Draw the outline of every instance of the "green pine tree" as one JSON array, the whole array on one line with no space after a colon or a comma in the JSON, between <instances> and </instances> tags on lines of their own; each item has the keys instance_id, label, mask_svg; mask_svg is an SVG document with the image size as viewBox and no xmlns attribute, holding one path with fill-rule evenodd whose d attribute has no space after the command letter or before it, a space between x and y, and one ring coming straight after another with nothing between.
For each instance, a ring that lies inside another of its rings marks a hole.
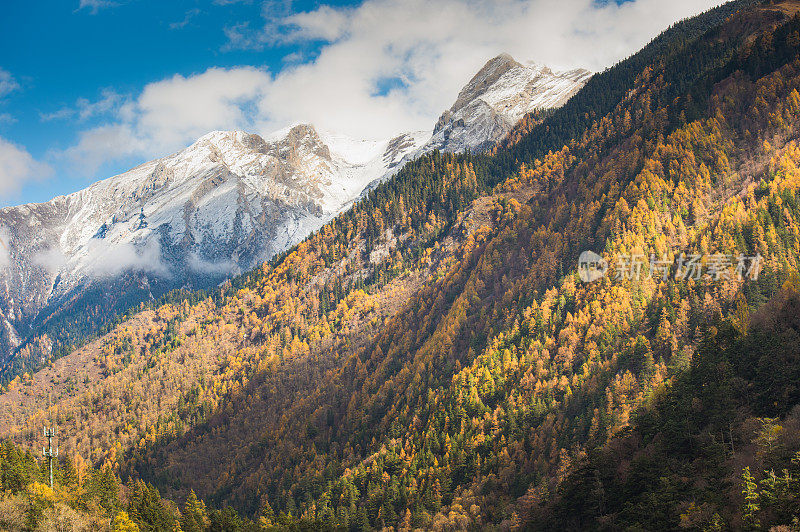
<instances>
[{"instance_id":1,"label":"green pine tree","mask_svg":"<svg viewBox=\"0 0 800 532\"><path fill-rule=\"evenodd\" d=\"M192 489L184 505L181 520L181 528L183 532L203 532L208 529L209 523L209 519L206 507L203 501L199 500Z\"/></svg>"}]
</instances>

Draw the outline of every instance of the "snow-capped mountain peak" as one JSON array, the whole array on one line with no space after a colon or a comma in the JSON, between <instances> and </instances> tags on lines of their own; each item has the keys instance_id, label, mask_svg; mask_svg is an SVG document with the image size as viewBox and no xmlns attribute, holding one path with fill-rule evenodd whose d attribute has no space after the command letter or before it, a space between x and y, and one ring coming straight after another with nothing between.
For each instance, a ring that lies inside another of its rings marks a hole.
<instances>
[{"instance_id":1,"label":"snow-capped mountain peak","mask_svg":"<svg viewBox=\"0 0 800 532\"><path fill-rule=\"evenodd\" d=\"M438 149L443 151L456 152L467 150L479 151L489 148L504 137L524 115L538 109L550 109L560 107L579 91L592 75L589 71L578 69L565 72L555 72L545 66L532 62L521 64L505 53L488 61L460 92L453 106L442 114L437 123L431 140L423 147L424 151Z\"/></svg>"},{"instance_id":2,"label":"snow-capped mountain peak","mask_svg":"<svg viewBox=\"0 0 800 532\"><path fill-rule=\"evenodd\" d=\"M501 53L501 54L488 61L463 88L460 92L450 111L454 113L461 109L474 100L492 89L492 88L502 76L510 70L524 67L512 58L508 53Z\"/></svg>"},{"instance_id":3,"label":"snow-capped mountain peak","mask_svg":"<svg viewBox=\"0 0 800 532\"><path fill-rule=\"evenodd\" d=\"M486 149L504 136L527 111L560 106L585 83L590 74L581 70L561 73L533 63L521 64L505 53L489 61L461 91L452 107L443 114L433 130L404 133L390 139L355 139L300 123L263 136L240 131L212 131L182 150L91 185L85 189L44 203L0 209L0 232L7 237L9 266L0 272L0 364L26 335L18 333L38 320L81 304L95 286L110 298L130 300L130 291L151 294L186 285L195 286L217 282L236 272L247 270L302 240L357 200L369 187L393 175L407 161L435 149L453 152Z\"/></svg>"}]
</instances>

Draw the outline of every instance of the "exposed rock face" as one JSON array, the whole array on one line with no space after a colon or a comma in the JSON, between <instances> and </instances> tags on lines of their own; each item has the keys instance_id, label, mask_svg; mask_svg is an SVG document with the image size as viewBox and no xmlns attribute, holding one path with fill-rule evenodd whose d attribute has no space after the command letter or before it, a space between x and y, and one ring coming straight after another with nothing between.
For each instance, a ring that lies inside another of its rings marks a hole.
<instances>
[{"instance_id":1,"label":"exposed rock face","mask_svg":"<svg viewBox=\"0 0 800 532\"><path fill-rule=\"evenodd\" d=\"M504 137L527 112L561 106L591 77L588 71L554 72L543 66L519 63L505 53L489 61L460 92L453 106L441 116L433 131L408 133L383 141L356 140L319 132L311 125L297 125L264 137L239 131L210 133L182 151L143 165L77 192L42 203L0 209L0 264L7 251L8 267L0 270L0 367L16 348L51 319L103 322L103 316L180 286L206 287L251 268L302 240L356 200L364 191L397 172L405 162L435 149L452 152L485 150Z\"/></svg>"},{"instance_id":2,"label":"exposed rock face","mask_svg":"<svg viewBox=\"0 0 800 532\"><path fill-rule=\"evenodd\" d=\"M144 164L125 173L97 183L81 191L40 204L23 205L0 210L0 225L5 233L10 265L0 273L0 353L8 353L25 337L24 330L44 309L61 307L91 286L118 286L122 277L134 275L125 285L149 292L155 282L162 291L172 287L207 285L254 266L305 238L350 204L373 178L384 173L425 140L427 134L406 135L383 142L352 141L333 137L327 143L311 125L299 125L265 138L238 131L210 133L176 154Z\"/></svg>"},{"instance_id":3,"label":"exposed rock face","mask_svg":"<svg viewBox=\"0 0 800 532\"><path fill-rule=\"evenodd\" d=\"M435 149L450 152L459 152L467 150L482 151L489 148L504 137L525 114L538 109L550 109L560 107L582 88L591 76L591 72L580 69L564 72L555 72L546 67L534 63L520 64L507 54L501 54L488 62L460 92L453 106L442 114L437 123L431 139L421 150L428 151Z\"/></svg>"}]
</instances>

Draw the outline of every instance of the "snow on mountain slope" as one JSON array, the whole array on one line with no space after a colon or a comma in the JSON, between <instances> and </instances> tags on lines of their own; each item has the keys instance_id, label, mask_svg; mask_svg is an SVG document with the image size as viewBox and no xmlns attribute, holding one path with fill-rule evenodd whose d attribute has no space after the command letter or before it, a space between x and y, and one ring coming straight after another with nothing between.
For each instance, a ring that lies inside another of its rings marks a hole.
<instances>
[{"instance_id":1,"label":"snow on mountain slope","mask_svg":"<svg viewBox=\"0 0 800 532\"><path fill-rule=\"evenodd\" d=\"M376 175L381 175L424 142L426 135L404 135L387 141L357 141L327 134L324 140L311 125L297 125L265 138L238 131L209 133L184 150L94 184L84 190L43 203L0 209L0 225L9 237L9 267L0 272L0 311L4 319L0 333L9 348L20 342L13 324L33 318L40 309L71 297L75 290L88 283L109 281L131 269L171 281L168 286L182 286L188 277L205 277L214 283L235 272L246 270L297 243L347 207Z\"/></svg>"},{"instance_id":2,"label":"snow on mountain slope","mask_svg":"<svg viewBox=\"0 0 800 532\"><path fill-rule=\"evenodd\" d=\"M176 287L209 285L252 267L299 242L347 208L368 189L397 172L405 162L436 149L452 152L484 150L496 143L529 111L562 106L591 76L583 70L560 73L535 64L522 65L504 53L488 62L460 92L454 105L442 115L433 131L409 132L387 140L356 140L300 123L263 137L238 131L212 131L178 153L143 164L127 172L96 183L83 190L43 203L0 209L0 239L8 245L0 253L8 252L8 267L0 270L0 363L46 319L72 312L85 312L87 298L134 300L128 293L136 292L139 299Z\"/></svg>"},{"instance_id":3,"label":"snow on mountain slope","mask_svg":"<svg viewBox=\"0 0 800 532\"><path fill-rule=\"evenodd\" d=\"M520 64L507 54L501 54L488 62L460 92L453 106L442 115L436 125L432 137L421 150L425 152L437 149L449 152L459 152L467 150L482 151L490 147L503 138L525 114L535 110L558 108L564 104L585 85L593 73L580 69L564 72L555 72L544 66L533 63Z\"/></svg>"}]
</instances>

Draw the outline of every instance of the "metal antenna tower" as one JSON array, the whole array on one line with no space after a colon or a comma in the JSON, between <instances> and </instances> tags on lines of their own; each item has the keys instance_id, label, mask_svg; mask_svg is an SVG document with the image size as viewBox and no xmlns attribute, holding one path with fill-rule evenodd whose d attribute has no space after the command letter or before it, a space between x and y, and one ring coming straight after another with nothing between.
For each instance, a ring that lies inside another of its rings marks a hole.
<instances>
[{"instance_id":1,"label":"metal antenna tower","mask_svg":"<svg viewBox=\"0 0 800 532\"><path fill-rule=\"evenodd\" d=\"M49 473L50 487L53 488L53 459L58 456L58 446L53 450L52 441L54 437L56 437L56 428L44 428L44 435L48 440L48 447L43 449L43 456L49 460Z\"/></svg>"}]
</instances>

